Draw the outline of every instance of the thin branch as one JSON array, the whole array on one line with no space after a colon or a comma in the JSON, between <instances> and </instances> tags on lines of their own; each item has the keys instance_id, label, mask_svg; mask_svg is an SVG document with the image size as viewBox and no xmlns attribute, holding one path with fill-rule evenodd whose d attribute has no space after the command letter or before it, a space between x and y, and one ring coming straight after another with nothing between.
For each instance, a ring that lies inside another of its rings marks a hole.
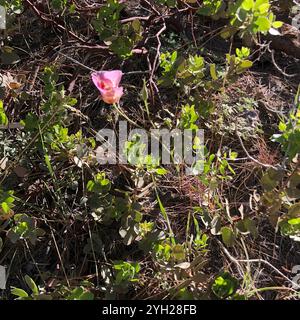
<instances>
[{"instance_id":1,"label":"thin branch","mask_svg":"<svg viewBox=\"0 0 300 320\"><path fill-rule=\"evenodd\" d=\"M240 263L248 263L246 264L253 263L261 263L266 265L273 269L273 270L294 286L296 283L290 279L274 266L269 262L265 260L261 259L237 259L232 256L222 243L218 241L221 245L222 250L223 250L226 255L231 261L235 263L240 267ZM296 293L296 290L295 291Z\"/></svg>"},{"instance_id":2,"label":"thin branch","mask_svg":"<svg viewBox=\"0 0 300 320\"><path fill-rule=\"evenodd\" d=\"M242 147L248 158L257 164L265 168L269 168L278 169L275 166L263 163L251 156L244 145L244 144L236 128L236 134Z\"/></svg>"},{"instance_id":3,"label":"thin branch","mask_svg":"<svg viewBox=\"0 0 300 320\"><path fill-rule=\"evenodd\" d=\"M281 69L275 60L274 51L275 50L272 50L268 49L268 50L271 54L271 56L273 64L280 73L281 73L286 77L290 77L290 78L298 76L300 74L288 74Z\"/></svg>"}]
</instances>

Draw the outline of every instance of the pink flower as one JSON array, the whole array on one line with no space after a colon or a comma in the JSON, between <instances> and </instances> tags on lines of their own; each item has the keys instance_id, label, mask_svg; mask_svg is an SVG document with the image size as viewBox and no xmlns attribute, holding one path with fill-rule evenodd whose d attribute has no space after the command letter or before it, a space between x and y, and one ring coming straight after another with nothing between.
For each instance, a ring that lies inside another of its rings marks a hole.
<instances>
[{"instance_id":1,"label":"pink flower","mask_svg":"<svg viewBox=\"0 0 300 320\"><path fill-rule=\"evenodd\" d=\"M118 103L123 94L123 87L119 87L119 84L121 80L122 76L122 71L118 70L113 70L115 71L101 71L92 73L92 80L93 82L100 92L103 100L106 103L111 104Z\"/></svg>"}]
</instances>

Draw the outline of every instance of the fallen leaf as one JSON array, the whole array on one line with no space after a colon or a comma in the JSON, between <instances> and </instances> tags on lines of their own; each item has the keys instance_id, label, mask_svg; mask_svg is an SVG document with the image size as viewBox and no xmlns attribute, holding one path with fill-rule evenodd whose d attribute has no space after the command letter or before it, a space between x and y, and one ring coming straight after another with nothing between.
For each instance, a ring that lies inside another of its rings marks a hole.
<instances>
[{"instance_id":1,"label":"fallen leaf","mask_svg":"<svg viewBox=\"0 0 300 320\"><path fill-rule=\"evenodd\" d=\"M22 166L18 166L14 168L14 172L19 178L23 178L27 176L28 175L28 171L23 167Z\"/></svg>"}]
</instances>

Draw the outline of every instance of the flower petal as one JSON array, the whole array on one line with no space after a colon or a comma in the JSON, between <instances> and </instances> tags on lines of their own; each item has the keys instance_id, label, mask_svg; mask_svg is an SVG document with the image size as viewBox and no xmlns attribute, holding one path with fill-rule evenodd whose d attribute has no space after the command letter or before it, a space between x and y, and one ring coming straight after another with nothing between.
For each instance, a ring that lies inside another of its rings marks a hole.
<instances>
[{"instance_id":1,"label":"flower petal","mask_svg":"<svg viewBox=\"0 0 300 320\"><path fill-rule=\"evenodd\" d=\"M119 87L117 88L113 88L113 89L102 94L102 97L103 101L109 104L111 104L118 103L123 94L123 87Z\"/></svg>"},{"instance_id":2,"label":"flower petal","mask_svg":"<svg viewBox=\"0 0 300 320\"><path fill-rule=\"evenodd\" d=\"M123 87L119 87L115 89L115 97L117 101L115 102L119 102L120 99L123 95Z\"/></svg>"},{"instance_id":3,"label":"flower petal","mask_svg":"<svg viewBox=\"0 0 300 320\"><path fill-rule=\"evenodd\" d=\"M91 77L94 84L97 87L101 94L103 101L109 104L111 104L118 103L123 94L123 87L119 87L119 84L121 80L122 76L122 71L118 70L114 70L112 71L101 71L92 73Z\"/></svg>"},{"instance_id":4,"label":"flower petal","mask_svg":"<svg viewBox=\"0 0 300 320\"><path fill-rule=\"evenodd\" d=\"M92 80L95 86L100 90L102 88L100 88L102 77L102 73L100 72L95 72L91 74Z\"/></svg>"},{"instance_id":5,"label":"flower petal","mask_svg":"<svg viewBox=\"0 0 300 320\"><path fill-rule=\"evenodd\" d=\"M102 72L92 73L92 78L93 82L100 92L107 90L111 90L113 88L113 84L110 80L105 78Z\"/></svg>"},{"instance_id":6,"label":"flower petal","mask_svg":"<svg viewBox=\"0 0 300 320\"><path fill-rule=\"evenodd\" d=\"M123 74L122 71L118 70L114 70L112 71L102 71L102 77L111 81L113 85L113 87L118 87L121 80Z\"/></svg>"}]
</instances>

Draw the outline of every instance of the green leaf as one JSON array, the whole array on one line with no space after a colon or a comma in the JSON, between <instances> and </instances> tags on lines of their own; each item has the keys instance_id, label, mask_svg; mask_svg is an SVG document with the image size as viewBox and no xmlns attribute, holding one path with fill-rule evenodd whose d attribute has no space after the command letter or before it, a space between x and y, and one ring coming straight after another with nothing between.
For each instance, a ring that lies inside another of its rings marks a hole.
<instances>
[{"instance_id":1,"label":"green leaf","mask_svg":"<svg viewBox=\"0 0 300 320\"><path fill-rule=\"evenodd\" d=\"M6 47L4 47L4 49L2 53L0 55L0 63L3 64L7 65L11 64L15 64L19 62L20 60L19 56L18 55L15 51L11 50L5 50Z\"/></svg>"},{"instance_id":2,"label":"green leaf","mask_svg":"<svg viewBox=\"0 0 300 320\"><path fill-rule=\"evenodd\" d=\"M216 296L222 299L225 299L235 293L238 287L238 280L230 275L230 274L231 273L225 272L216 278L212 286L212 290Z\"/></svg>"},{"instance_id":3,"label":"green leaf","mask_svg":"<svg viewBox=\"0 0 300 320\"><path fill-rule=\"evenodd\" d=\"M139 19L135 19L132 23L132 25L131 23L132 27L136 33L139 33L141 30L141 23Z\"/></svg>"},{"instance_id":4,"label":"green leaf","mask_svg":"<svg viewBox=\"0 0 300 320\"><path fill-rule=\"evenodd\" d=\"M283 26L283 22L281 21L274 21L272 24L273 27L277 29L277 28L281 28Z\"/></svg>"},{"instance_id":5,"label":"green leaf","mask_svg":"<svg viewBox=\"0 0 300 320\"><path fill-rule=\"evenodd\" d=\"M80 295L78 300L94 300L94 295L93 293L89 291L86 291Z\"/></svg>"},{"instance_id":6,"label":"green leaf","mask_svg":"<svg viewBox=\"0 0 300 320\"><path fill-rule=\"evenodd\" d=\"M244 234L247 234L248 232L248 231L243 220L241 220L236 223L236 227L238 231Z\"/></svg>"},{"instance_id":7,"label":"green leaf","mask_svg":"<svg viewBox=\"0 0 300 320\"><path fill-rule=\"evenodd\" d=\"M222 230L221 231L222 239L225 245L229 246L229 247L233 246L233 245L235 241L235 236L232 229L228 227L224 227L220 229Z\"/></svg>"},{"instance_id":8,"label":"green leaf","mask_svg":"<svg viewBox=\"0 0 300 320\"><path fill-rule=\"evenodd\" d=\"M295 171L290 177L289 182L289 187L293 188L297 188L300 184L300 170Z\"/></svg>"},{"instance_id":9,"label":"green leaf","mask_svg":"<svg viewBox=\"0 0 300 320\"><path fill-rule=\"evenodd\" d=\"M244 69L251 68L253 66L253 62L249 60L243 60L240 65L240 67Z\"/></svg>"},{"instance_id":10,"label":"green leaf","mask_svg":"<svg viewBox=\"0 0 300 320\"><path fill-rule=\"evenodd\" d=\"M270 29L272 25L268 18L264 16L259 16L261 17L258 17L255 23L258 27L259 31L264 32L270 31L268 30Z\"/></svg>"},{"instance_id":11,"label":"green leaf","mask_svg":"<svg viewBox=\"0 0 300 320\"><path fill-rule=\"evenodd\" d=\"M249 231L254 238L257 238L258 236L258 232L257 227L255 221L248 218L247 217L244 221L245 229L246 227L247 231Z\"/></svg>"},{"instance_id":12,"label":"green leaf","mask_svg":"<svg viewBox=\"0 0 300 320\"><path fill-rule=\"evenodd\" d=\"M124 37L119 37L115 40L114 40L110 46L110 49L122 58L127 58L132 55L133 44L134 44L132 40L128 37Z\"/></svg>"},{"instance_id":13,"label":"green leaf","mask_svg":"<svg viewBox=\"0 0 300 320\"><path fill-rule=\"evenodd\" d=\"M281 132L282 132L286 131L287 127L287 126L284 122L280 122L278 127Z\"/></svg>"},{"instance_id":14,"label":"green leaf","mask_svg":"<svg viewBox=\"0 0 300 320\"><path fill-rule=\"evenodd\" d=\"M254 0L244 0L242 4L242 8L247 11L251 10L254 6Z\"/></svg>"},{"instance_id":15,"label":"green leaf","mask_svg":"<svg viewBox=\"0 0 300 320\"><path fill-rule=\"evenodd\" d=\"M156 168L156 173L159 175L164 175L168 173L168 171L166 169L162 168L158 168L157 170Z\"/></svg>"},{"instance_id":16,"label":"green leaf","mask_svg":"<svg viewBox=\"0 0 300 320\"><path fill-rule=\"evenodd\" d=\"M86 290L82 287L78 287L74 289L73 289L71 293L67 298L67 300L94 300L94 294L89 291Z\"/></svg>"},{"instance_id":17,"label":"green leaf","mask_svg":"<svg viewBox=\"0 0 300 320\"><path fill-rule=\"evenodd\" d=\"M70 5L69 9L69 13L72 14L76 13L76 6L74 3Z\"/></svg>"},{"instance_id":18,"label":"green leaf","mask_svg":"<svg viewBox=\"0 0 300 320\"><path fill-rule=\"evenodd\" d=\"M6 202L2 202L1 204L2 210L3 210L5 214L9 213L10 209L7 203Z\"/></svg>"},{"instance_id":19,"label":"green leaf","mask_svg":"<svg viewBox=\"0 0 300 320\"><path fill-rule=\"evenodd\" d=\"M296 218L300 217L300 203L297 203L293 205L289 208L288 212L288 216L291 218Z\"/></svg>"},{"instance_id":20,"label":"green leaf","mask_svg":"<svg viewBox=\"0 0 300 320\"><path fill-rule=\"evenodd\" d=\"M258 10L260 6L264 4L269 3L269 0L256 0L255 3L254 9L257 10Z\"/></svg>"},{"instance_id":21,"label":"green leaf","mask_svg":"<svg viewBox=\"0 0 300 320\"><path fill-rule=\"evenodd\" d=\"M39 293L38 287L36 285L33 279L27 275L25 275L25 281L28 286L32 291L32 292L34 295L38 295Z\"/></svg>"},{"instance_id":22,"label":"green leaf","mask_svg":"<svg viewBox=\"0 0 300 320\"><path fill-rule=\"evenodd\" d=\"M290 225L296 225L300 224L300 218L292 218L294 219L289 219L288 222Z\"/></svg>"},{"instance_id":23,"label":"green leaf","mask_svg":"<svg viewBox=\"0 0 300 320\"><path fill-rule=\"evenodd\" d=\"M221 227L221 220L220 216L217 215L212 219L211 224L211 233L214 235L218 235L222 233L220 233Z\"/></svg>"},{"instance_id":24,"label":"green leaf","mask_svg":"<svg viewBox=\"0 0 300 320\"><path fill-rule=\"evenodd\" d=\"M4 125L4 126L8 125L8 119L6 115L4 109L3 102L4 101L0 100L0 125Z\"/></svg>"},{"instance_id":25,"label":"green leaf","mask_svg":"<svg viewBox=\"0 0 300 320\"><path fill-rule=\"evenodd\" d=\"M270 174L269 170L266 174L265 173L261 179L261 184L264 189L268 192L273 191L271 190L275 189L279 182L276 178L271 175Z\"/></svg>"},{"instance_id":26,"label":"green leaf","mask_svg":"<svg viewBox=\"0 0 300 320\"><path fill-rule=\"evenodd\" d=\"M259 6L259 12L262 14L264 14L268 12L270 8L270 4L267 2L268 3L263 3L263 4Z\"/></svg>"},{"instance_id":27,"label":"green leaf","mask_svg":"<svg viewBox=\"0 0 300 320\"><path fill-rule=\"evenodd\" d=\"M217 80L218 78L216 71L216 65L214 64L210 64L210 74L213 80Z\"/></svg>"},{"instance_id":28,"label":"green leaf","mask_svg":"<svg viewBox=\"0 0 300 320\"><path fill-rule=\"evenodd\" d=\"M181 261L185 259L185 251L183 245L178 244L174 246L173 246L172 250L172 254L173 258L177 261Z\"/></svg>"},{"instance_id":29,"label":"green leaf","mask_svg":"<svg viewBox=\"0 0 300 320\"><path fill-rule=\"evenodd\" d=\"M19 288L14 288L11 290L11 294L12 294L21 298L27 298L28 296L28 294L23 290Z\"/></svg>"}]
</instances>

